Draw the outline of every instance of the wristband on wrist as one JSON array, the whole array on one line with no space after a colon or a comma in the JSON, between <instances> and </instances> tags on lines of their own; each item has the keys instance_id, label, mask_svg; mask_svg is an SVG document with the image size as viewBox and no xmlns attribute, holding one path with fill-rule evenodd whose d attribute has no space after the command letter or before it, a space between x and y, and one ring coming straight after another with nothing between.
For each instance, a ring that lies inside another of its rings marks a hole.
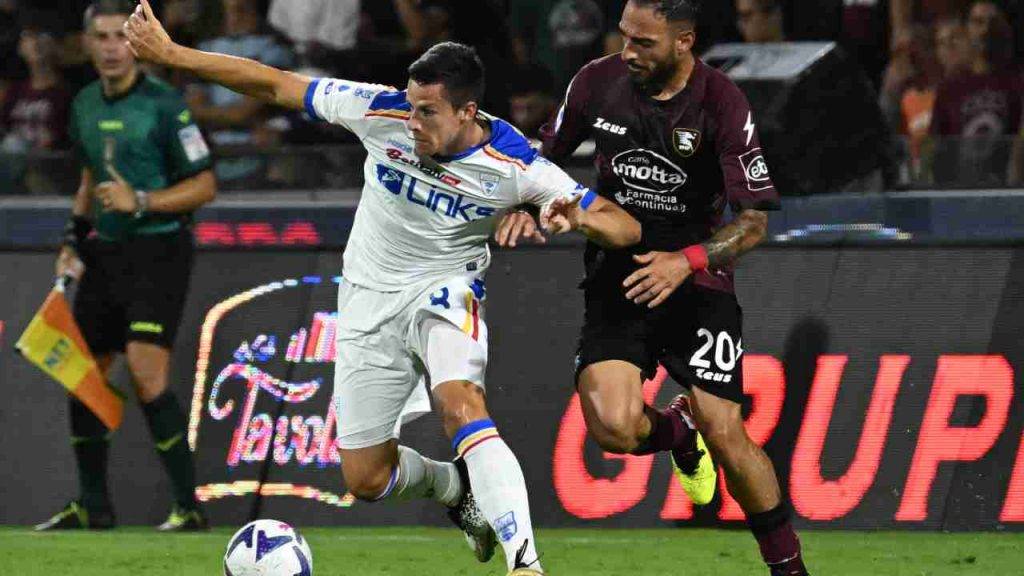
<instances>
[{"instance_id":1,"label":"wristband on wrist","mask_svg":"<svg viewBox=\"0 0 1024 576\"><path fill-rule=\"evenodd\" d=\"M77 250L81 244L89 235L93 229L92 223L84 216L72 215L65 224L62 241L63 245L68 246Z\"/></svg>"},{"instance_id":2,"label":"wristband on wrist","mask_svg":"<svg viewBox=\"0 0 1024 576\"><path fill-rule=\"evenodd\" d=\"M141 190L135 190L136 206L134 214L136 218L142 218L148 209L148 197L146 192Z\"/></svg>"},{"instance_id":3,"label":"wristband on wrist","mask_svg":"<svg viewBox=\"0 0 1024 576\"><path fill-rule=\"evenodd\" d=\"M707 250L702 244L695 244L683 249L682 251L688 262L691 270L696 271L706 270L709 264Z\"/></svg>"}]
</instances>

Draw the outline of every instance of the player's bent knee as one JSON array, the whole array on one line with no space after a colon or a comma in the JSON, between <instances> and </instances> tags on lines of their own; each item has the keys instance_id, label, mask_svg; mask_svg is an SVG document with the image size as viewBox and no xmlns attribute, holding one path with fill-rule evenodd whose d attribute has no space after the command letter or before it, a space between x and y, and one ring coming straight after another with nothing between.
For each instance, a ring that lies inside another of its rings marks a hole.
<instances>
[{"instance_id":1,"label":"player's bent knee","mask_svg":"<svg viewBox=\"0 0 1024 576\"><path fill-rule=\"evenodd\" d=\"M586 406L585 411L589 431L593 439L606 451L619 454L630 453L640 445L641 425L645 418L642 398L635 399L628 397L612 398L607 395L602 397L587 393L583 399Z\"/></svg>"},{"instance_id":2,"label":"player's bent knee","mask_svg":"<svg viewBox=\"0 0 1024 576\"><path fill-rule=\"evenodd\" d=\"M342 448L341 453L342 474L347 488L356 498L365 501L371 501L378 500L389 488L398 460L397 441L392 440L364 448L352 449Z\"/></svg>"},{"instance_id":3,"label":"player's bent knee","mask_svg":"<svg viewBox=\"0 0 1024 576\"><path fill-rule=\"evenodd\" d=\"M376 501L387 491L392 475L393 469L385 466L380 466L372 469L362 468L355 470L346 470L343 466L343 474L348 491L359 500L369 502Z\"/></svg>"}]
</instances>

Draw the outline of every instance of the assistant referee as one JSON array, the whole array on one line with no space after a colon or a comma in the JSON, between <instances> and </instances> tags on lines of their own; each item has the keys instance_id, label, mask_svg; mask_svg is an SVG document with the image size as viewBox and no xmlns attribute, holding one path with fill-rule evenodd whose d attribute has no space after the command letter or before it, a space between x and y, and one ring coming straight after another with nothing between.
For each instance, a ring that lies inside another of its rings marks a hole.
<instances>
[{"instance_id":1,"label":"assistant referee","mask_svg":"<svg viewBox=\"0 0 1024 576\"><path fill-rule=\"evenodd\" d=\"M70 131L83 164L80 183L57 264L57 274L80 278L73 314L102 371L107 375L117 353L124 353L150 432L173 487L174 501L168 519L157 528L164 531L206 529L206 518L196 500L194 466L186 438L186 419L168 383L171 350L186 298L193 254L189 214L214 198L217 190L209 150L180 95L171 87L141 72L124 37L123 26L134 8L132 1L103 0L93 3L85 13L86 39L99 80L82 89L73 103ZM111 528L116 524L106 479L109 431L82 403L70 397L71 437L79 472L80 496L36 529Z\"/></svg>"}]
</instances>

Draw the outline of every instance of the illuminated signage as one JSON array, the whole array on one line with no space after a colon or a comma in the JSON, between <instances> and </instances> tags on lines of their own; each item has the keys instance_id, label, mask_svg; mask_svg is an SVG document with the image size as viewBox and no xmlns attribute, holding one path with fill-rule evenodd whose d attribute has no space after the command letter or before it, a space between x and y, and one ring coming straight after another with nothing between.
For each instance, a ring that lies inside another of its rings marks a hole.
<instances>
[{"instance_id":1,"label":"illuminated signage","mask_svg":"<svg viewBox=\"0 0 1024 576\"><path fill-rule=\"evenodd\" d=\"M305 277L263 284L227 298L209 309L201 330L187 441L200 460L220 463L210 468L224 471L224 477L197 487L197 498L205 501L260 492L264 496L289 496L309 499L339 507L351 506L354 497L331 492L340 479L340 460L337 444L337 418L329 384L335 354L336 311L312 311L299 326L281 323L286 320L300 321L299 315L279 313L284 309L295 308L297 302L313 302L309 292L320 289L332 295L341 278ZM259 482L266 467L272 467L274 478L286 477L293 482ZM261 306L267 310L265 320L252 317ZM248 336L243 332L256 324L262 329Z\"/></svg>"},{"instance_id":2,"label":"illuminated signage","mask_svg":"<svg viewBox=\"0 0 1024 576\"><path fill-rule=\"evenodd\" d=\"M940 466L950 463L977 461L988 453L1002 434L1010 432L1006 427L1014 393L1014 370L1002 355L942 355L937 359L932 386L919 427L913 431L916 442L897 508L886 513L897 523L928 521L929 502ZM798 514L810 520L831 521L842 519L859 505L876 480L890 434L911 432L890 429L905 370L912 360L909 355L884 355L879 358L876 379L852 458L840 476L824 478L822 464L829 425L837 409L848 410L849 406L837 407L837 398L848 357L844 355L822 355L817 358L817 369L792 454L788 493ZM663 496L660 517L665 520L687 520L693 518L692 504L674 480L650 493L649 484L654 456L635 457L604 453L604 459L622 461L621 470L612 478L594 477L585 464L584 447L588 441L579 396L574 394L562 418L553 454L553 485L564 510L580 519L600 519L627 512L649 497ZM770 355L747 355L744 365L744 389L753 401L745 424L752 439L762 445L770 439L778 426L787 390L782 362ZM1001 523L1024 522L1024 441L1022 437L999 515ZM965 398L983 398L984 409L969 425L952 424L956 403ZM727 521L743 520L743 512L728 492L723 474L719 474L721 502L717 518ZM663 369L644 385L645 400L652 402L667 378Z\"/></svg>"},{"instance_id":3,"label":"illuminated signage","mask_svg":"<svg viewBox=\"0 0 1024 576\"><path fill-rule=\"evenodd\" d=\"M293 221L281 224L276 222L264 221L231 222L205 220L196 224L193 232L197 244L203 246L222 246L226 247L251 246L320 246L323 240L315 222L307 221Z\"/></svg>"}]
</instances>

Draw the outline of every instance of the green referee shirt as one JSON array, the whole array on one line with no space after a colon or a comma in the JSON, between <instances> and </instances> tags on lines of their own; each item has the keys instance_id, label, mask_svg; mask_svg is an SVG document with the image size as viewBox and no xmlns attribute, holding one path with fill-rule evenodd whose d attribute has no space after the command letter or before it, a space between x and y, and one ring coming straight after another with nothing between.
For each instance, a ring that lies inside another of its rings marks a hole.
<instances>
[{"instance_id":1,"label":"green referee shirt","mask_svg":"<svg viewBox=\"0 0 1024 576\"><path fill-rule=\"evenodd\" d=\"M172 86L141 73L130 91L112 98L105 97L100 81L96 81L82 89L73 102L69 132L85 166L92 172L94 184L115 180L107 169L108 162L112 163L116 171L136 190L151 191L166 188L211 167L210 151L181 96ZM94 227L102 240L125 240L133 236L172 233L182 228L183 219L181 214L147 214L140 218L130 214L104 211L94 202Z\"/></svg>"}]
</instances>

